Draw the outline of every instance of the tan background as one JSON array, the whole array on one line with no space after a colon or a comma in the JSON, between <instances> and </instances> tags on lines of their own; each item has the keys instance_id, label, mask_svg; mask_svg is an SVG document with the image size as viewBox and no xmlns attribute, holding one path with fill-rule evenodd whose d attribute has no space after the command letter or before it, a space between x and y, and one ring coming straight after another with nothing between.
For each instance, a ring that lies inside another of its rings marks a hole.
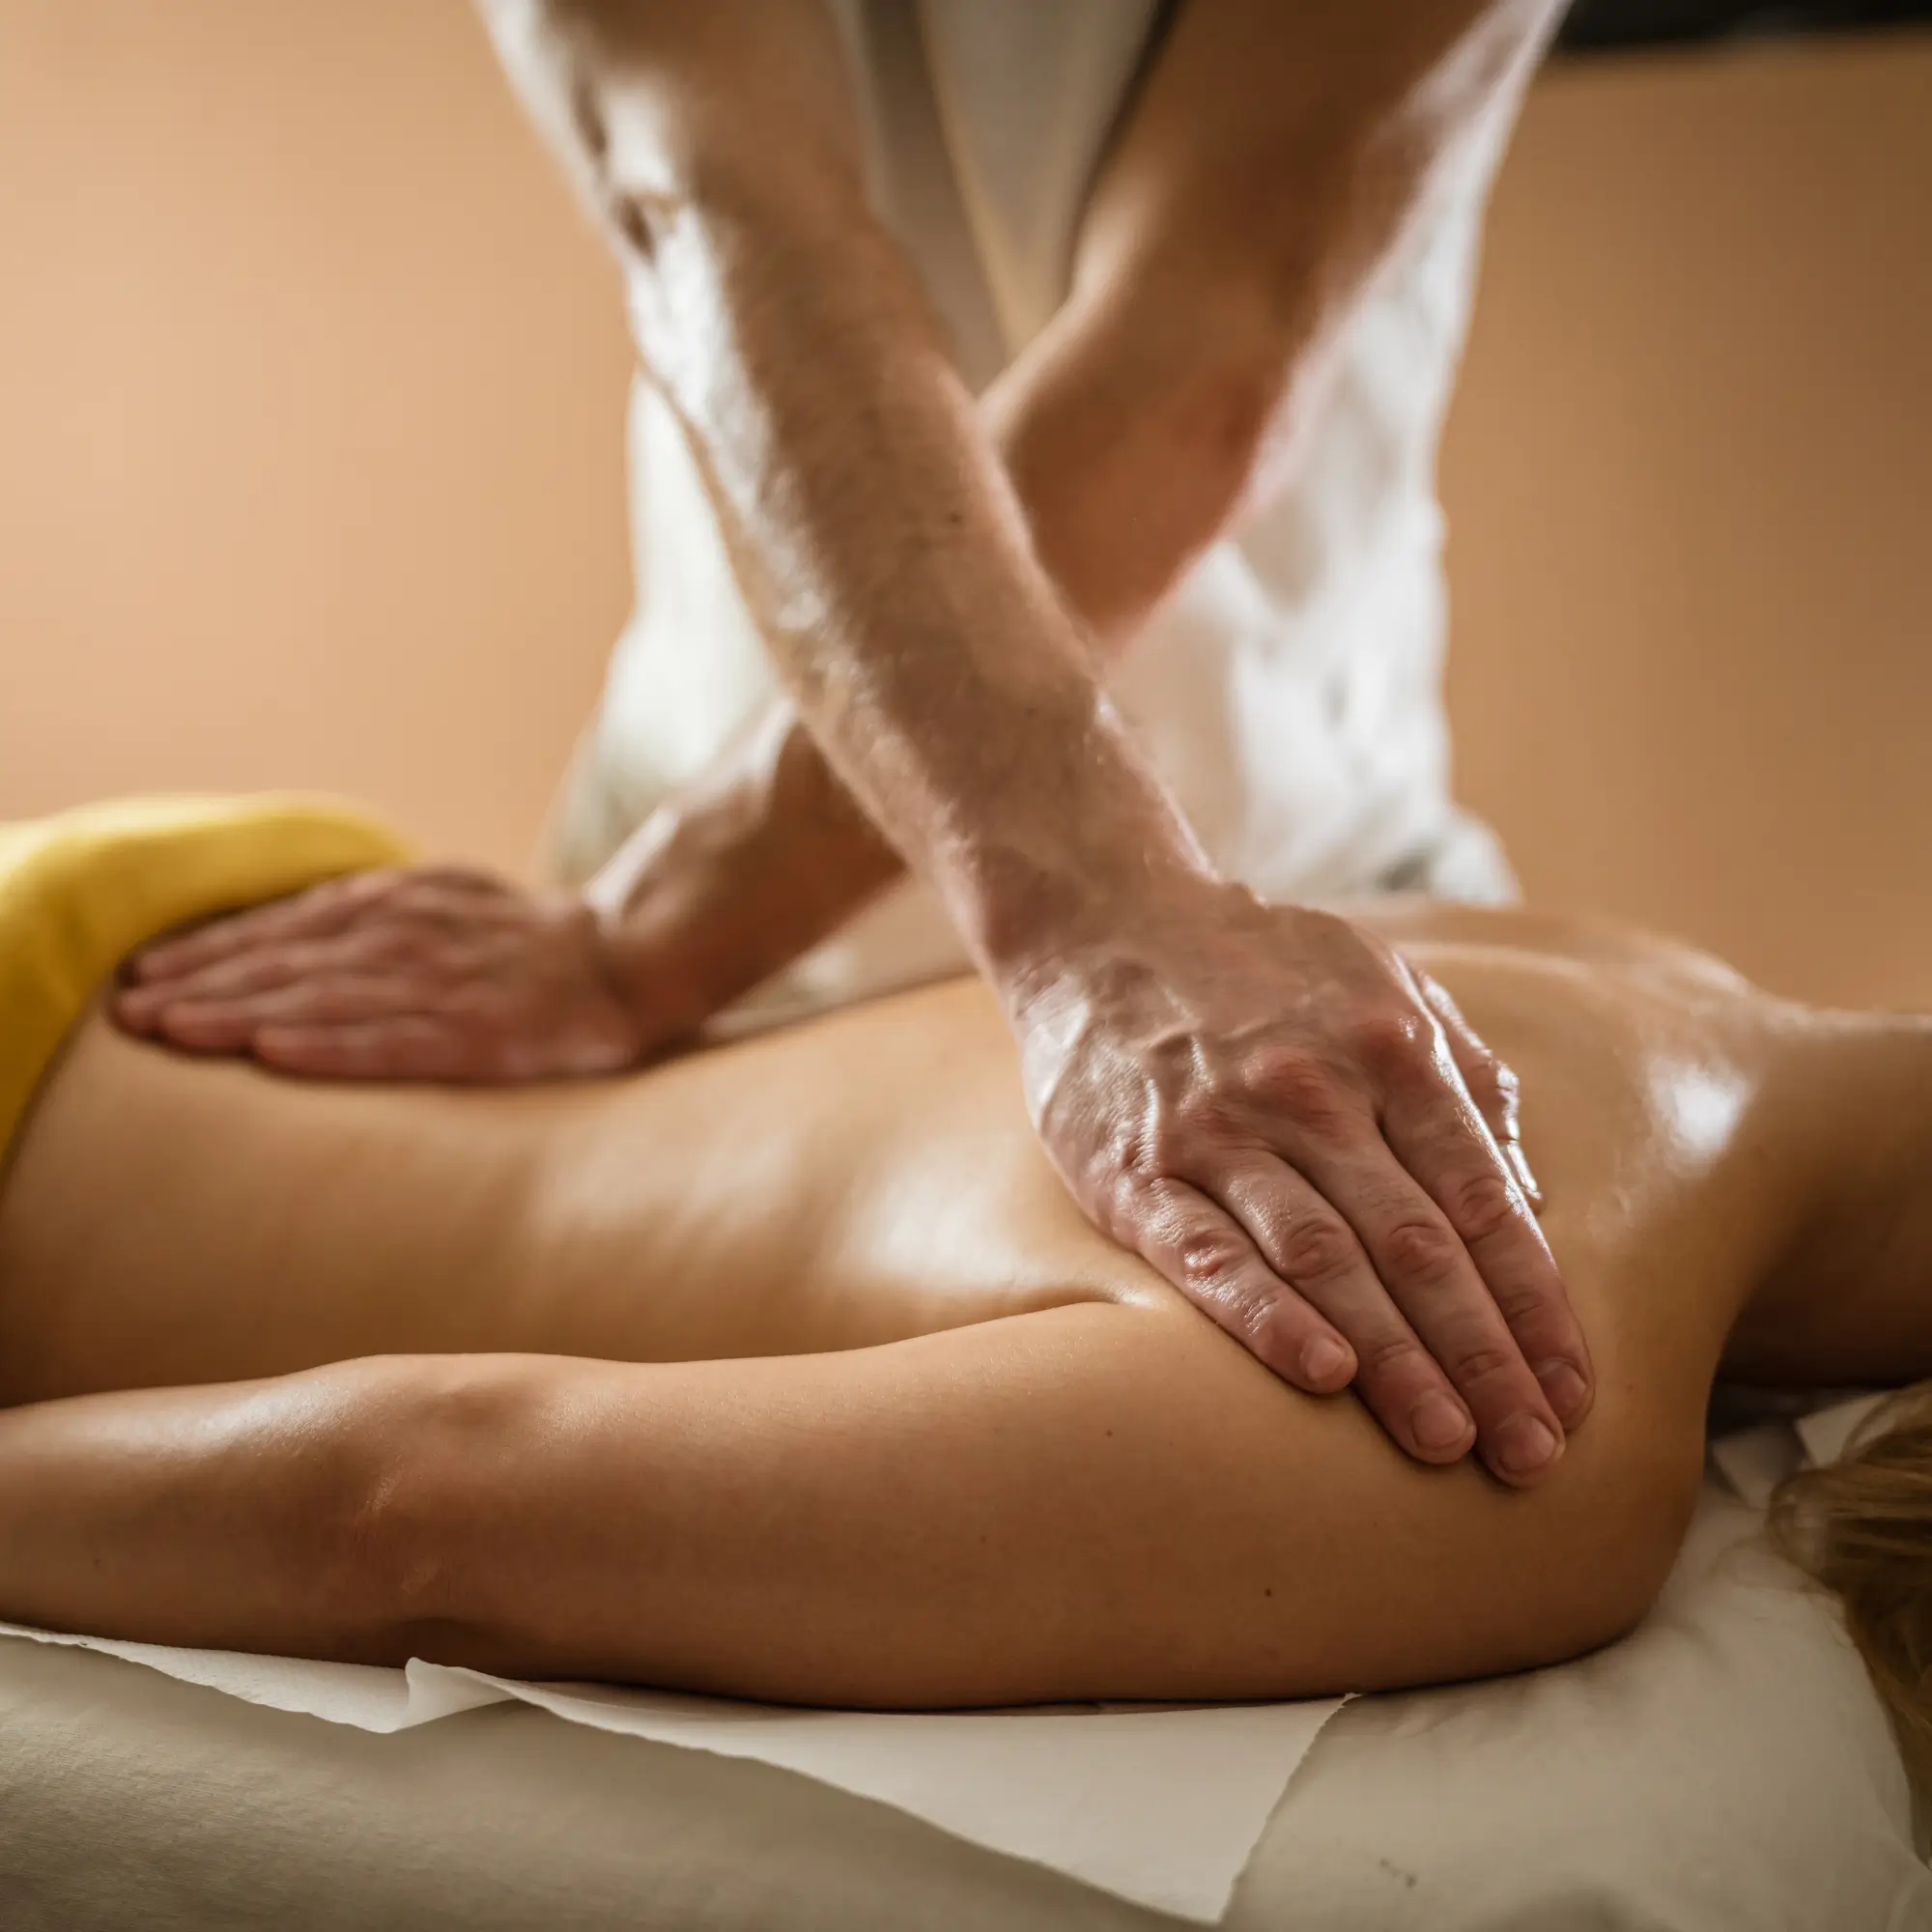
<instances>
[{"instance_id":1,"label":"tan background","mask_svg":"<svg viewBox=\"0 0 1932 1932\"><path fill-rule=\"evenodd\" d=\"M515 114L462 1L0 0L0 818L126 788L305 783L372 797L440 847L522 865L626 603L620 445L626 355L611 274ZM1456 611L1452 688L1463 791L1503 826L1534 896L1619 911L1706 939L1776 986L1820 997L1932 1005L1932 578L1924 538L1932 461L1932 40L1897 39L1563 69L1540 84L1498 191L1477 324L1445 461Z\"/></svg>"}]
</instances>

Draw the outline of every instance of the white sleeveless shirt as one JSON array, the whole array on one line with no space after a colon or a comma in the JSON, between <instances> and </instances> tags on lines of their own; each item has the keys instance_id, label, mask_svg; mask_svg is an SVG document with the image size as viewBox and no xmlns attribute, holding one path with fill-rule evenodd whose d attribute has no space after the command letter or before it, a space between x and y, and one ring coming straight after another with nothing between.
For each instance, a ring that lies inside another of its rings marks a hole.
<instances>
[{"instance_id":1,"label":"white sleeveless shirt","mask_svg":"<svg viewBox=\"0 0 1932 1932\"><path fill-rule=\"evenodd\" d=\"M1206 554L1118 661L1109 682L1116 702L1217 867L1272 899L1321 900L1391 885L1477 899L1509 896L1513 881L1493 836L1451 803L1440 686L1444 602L1434 473L1438 434L1467 320L1484 200L1514 112L1510 103L1461 152L1460 173L1352 320L1294 475L1279 496ZM869 195L952 329L960 369L979 389L1024 348L1064 299L1084 196L1160 12L1155 0L832 0L864 105ZM776 687L768 657L735 583L696 467L671 412L641 378L634 386L629 427L635 607L555 815L557 869L584 879L665 797L700 773ZM759 1005L845 999L957 966L964 955L934 895L911 883L894 892L777 982Z\"/></svg>"}]
</instances>

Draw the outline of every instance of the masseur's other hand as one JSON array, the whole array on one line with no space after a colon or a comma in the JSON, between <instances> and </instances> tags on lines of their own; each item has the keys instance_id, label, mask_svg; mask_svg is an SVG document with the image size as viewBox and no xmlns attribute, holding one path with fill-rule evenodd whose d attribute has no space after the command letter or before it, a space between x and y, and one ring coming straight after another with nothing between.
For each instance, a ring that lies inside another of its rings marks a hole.
<instances>
[{"instance_id":1,"label":"masseur's other hand","mask_svg":"<svg viewBox=\"0 0 1932 1932\"><path fill-rule=\"evenodd\" d=\"M128 1030L202 1053L246 1054L286 1072L326 1077L497 1081L602 1073L632 1065L659 1041L647 1037L612 977L605 940L590 908L571 895L531 895L485 874L450 867L359 873L156 944L133 956L113 1008Z\"/></svg>"},{"instance_id":2,"label":"masseur's other hand","mask_svg":"<svg viewBox=\"0 0 1932 1932\"><path fill-rule=\"evenodd\" d=\"M1009 991L1034 1114L1056 1165L1094 1222L1150 1262L1269 1367L1308 1391L1334 1392L1351 1381L1397 1443L1423 1462L1452 1463L1475 1445L1496 1476L1521 1486L1545 1475L1592 1399L1588 1351L1534 1214L1515 1125L1515 1085L1442 992L1369 933L1327 914L1261 904L1239 887L1212 886L1125 929L1056 951L1052 963Z\"/></svg>"}]
</instances>

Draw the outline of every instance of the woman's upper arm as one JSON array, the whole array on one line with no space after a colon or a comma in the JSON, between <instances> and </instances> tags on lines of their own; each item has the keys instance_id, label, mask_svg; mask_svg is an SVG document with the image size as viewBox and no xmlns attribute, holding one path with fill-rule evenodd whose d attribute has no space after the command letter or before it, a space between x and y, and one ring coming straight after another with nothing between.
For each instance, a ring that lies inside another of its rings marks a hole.
<instances>
[{"instance_id":1,"label":"woman's upper arm","mask_svg":"<svg viewBox=\"0 0 1932 1932\"><path fill-rule=\"evenodd\" d=\"M1471 1467L1437 1472L1406 1464L1350 1398L1320 1403L1287 1388L1186 1310L1083 1303L842 1354L696 1364L621 1365L533 1357L474 1358L458 1377L442 1376L398 1448L374 1542L389 1573L412 1579L397 1638L440 1657L521 1675L611 1677L781 1700L892 1707L995 1704L1085 1696L1172 1698L1285 1696L1510 1668L1582 1649L1626 1628L1649 1600L1682 1525L1673 1501L1609 1417L1573 1446L1571 1466L1531 1496L1503 1492Z\"/></svg>"}]
</instances>

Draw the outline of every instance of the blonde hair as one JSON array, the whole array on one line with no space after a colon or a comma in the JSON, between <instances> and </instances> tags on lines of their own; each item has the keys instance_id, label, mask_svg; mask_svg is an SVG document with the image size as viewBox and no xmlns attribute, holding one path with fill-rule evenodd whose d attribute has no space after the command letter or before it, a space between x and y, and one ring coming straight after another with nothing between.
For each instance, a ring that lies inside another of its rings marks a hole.
<instances>
[{"instance_id":1,"label":"blonde hair","mask_svg":"<svg viewBox=\"0 0 1932 1932\"><path fill-rule=\"evenodd\" d=\"M1781 1484L1772 1502L1767 1531L1774 1546L1841 1601L1848 1630L1898 1728L1909 1759L1920 1776L1932 1777L1932 1380L1903 1390L1866 1420L1837 1463L1801 1471Z\"/></svg>"}]
</instances>

